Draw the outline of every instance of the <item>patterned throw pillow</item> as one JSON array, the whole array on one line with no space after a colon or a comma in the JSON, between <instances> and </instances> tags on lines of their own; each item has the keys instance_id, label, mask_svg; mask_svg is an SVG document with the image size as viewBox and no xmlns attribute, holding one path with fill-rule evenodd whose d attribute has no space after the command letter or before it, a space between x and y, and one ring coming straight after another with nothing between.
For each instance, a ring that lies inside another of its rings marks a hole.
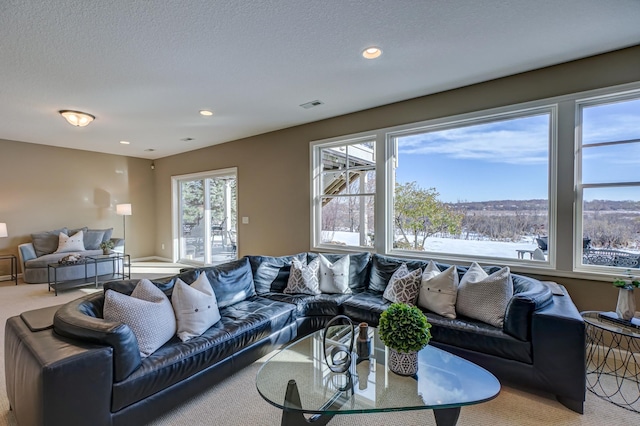
<instances>
[{"instance_id":1,"label":"patterned throw pillow","mask_svg":"<svg viewBox=\"0 0 640 426\"><path fill-rule=\"evenodd\" d=\"M306 294L315 295L320 294L319 285L319 258L317 258L305 265L298 258L292 258L291 270L286 288L284 289L284 293L291 294Z\"/></svg>"},{"instance_id":2,"label":"patterned throw pillow","mask_svg":"<svg viewBox=\"0 0 640 426\"><path fill-rule=\"evenodd\" d=\"M421 307L440 315L448 318L455 319L457 314L455 310L459 281L458 274L455 266L450 267L444 271L440 271L435 262L430 261L422 276L422 280L417 304Z\"/></svg>"},{"instance_id":3,"label":"patterned throw pillow","mask_svg":"<svg viewBox=\"0 0 640 426\"><path fill-rule=\"evenodd\" d=\"M474 261L460 281L457 297L456 306L457 313L489 324L499 328L503 327L506 308L513 295L513 285L509 268L505 267L489 275Z\"/></svg>"},{"instance_id":4,"label":"patterned throw pillow","mask_svg":"<svg viewBox=\"0 0 640 426\"><path fill-rule=\"evenodd\" d=\"M138 342L141 357L148 357L176 334L176 320L171 303L165 294L149 280L141 279L130 296L111 290L106 290L103 314L104 320L123 323L130 327Z\"/></svg>"},{"instance_id":5,"label":"patterned throw pillow","mask_svg":"<svg viewBox=\"0 0 640 426\"><path fill-rule=\"evenodd\" d=\"M201 273L196 280L190 286L178 278L173 288L171 300L177 323L177 335L183 342L200 335L221 319L215 294L205 273Z\"/></svg>"},{"instance_id":6,"label":"patterned throw pillow","mask_svg":"<svg viewBox=\"0 0 640 426\"><path fill-rule=\"evenodd\" d=\"M319 274L319 288L322 293L347 294L352 294L351 290L349 286L349 274L350 258L348 254L333 263L332 263L323 255L319 253L318 258L320 263Z\"/></svg>"},{"instance_id":7,"label":"patterned throw pillow","mask_svg":"<svg viewBox=\"0 0 640 426\"><path fill-rule=\"evenodd\" d=\"M83 231L79 231L71 236L69 236L65 233L61 232L59 234L59 242L57 250L53 253L77 252L77 251L85 251L84 242L84 238Z\"/></svg>"},{"instance_id":8,"label":"patterned throw pillow","mask_svg":"<svg viewBox=\"0 0 640 426\"><path fill-rule=\"evenodd\" d=\"M383 294L383 298L393 303L398 302L405 303L409 305L414 306L419 293L422 274L422 270L419 268L411 272L410 273L407 266L404 262L392 275L386 288Z\"/></svg>"}]
</instances>

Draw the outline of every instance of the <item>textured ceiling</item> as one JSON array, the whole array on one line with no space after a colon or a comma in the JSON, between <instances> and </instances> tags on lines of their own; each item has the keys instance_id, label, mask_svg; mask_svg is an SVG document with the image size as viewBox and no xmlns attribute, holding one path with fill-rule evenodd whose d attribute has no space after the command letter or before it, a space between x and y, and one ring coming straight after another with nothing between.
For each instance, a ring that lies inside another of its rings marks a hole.
<instances>
[{"instance_id":1,"label":"textured ceiling","mask_svg":"<svg viewBox=\"0 0 640 426\"><path fill-rule=\"evenodd\" d=\"M640 44L640 0L387 0L149 0L145 1L101 0L1 0L0 5L0 138L152 159L508 75L626 47ZM56 112L62 109L78 109L98 117L86 128L71 127ZM377 60L365 60L359 53L371 44L383 48L383 55ZM318 99L325 104L305 110L298 105ZM215 115L209 118L198 115L199 109L211 109ZM120 140L131 141L129 146L118 144Z\"/></svg>"}]
</instances>

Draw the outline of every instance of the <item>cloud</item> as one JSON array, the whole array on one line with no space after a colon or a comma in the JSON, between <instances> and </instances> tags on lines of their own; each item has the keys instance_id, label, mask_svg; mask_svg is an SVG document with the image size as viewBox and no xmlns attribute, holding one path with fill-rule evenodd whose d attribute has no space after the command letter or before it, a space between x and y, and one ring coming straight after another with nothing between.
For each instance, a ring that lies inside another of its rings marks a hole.
<instances>
[{"instance_id":1,"label":"cloud","mask_svg":"<svg viewBox=\"0 0 640 426\"><path fill-rule=\"evenodd\" d=\"M544 115L476 125L401 137L397 138L400 153L406 155L441 155L452 159L469 160L525 165L536 165L548 163L549 141L549 131L548 116Z\"/></svg>"}]
</instances>

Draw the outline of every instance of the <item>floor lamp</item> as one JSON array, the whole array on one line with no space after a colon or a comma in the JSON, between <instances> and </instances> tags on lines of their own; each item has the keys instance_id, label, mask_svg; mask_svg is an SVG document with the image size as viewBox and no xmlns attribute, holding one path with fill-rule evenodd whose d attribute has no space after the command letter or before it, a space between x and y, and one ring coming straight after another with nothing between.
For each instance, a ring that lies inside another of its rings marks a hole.
<instances>
[{"instance_id":1,"label":"floor lamp","mask_svg":"<svg viewBox=\"0 0 640 426\"><path fill-rule=\"evenodd\" d=\"M123 255L127 254L126 253L126 216L132 215L132 208L131 204L116 204L116 211L117 215L123 215Z\"/></svg>"}]
</instances>

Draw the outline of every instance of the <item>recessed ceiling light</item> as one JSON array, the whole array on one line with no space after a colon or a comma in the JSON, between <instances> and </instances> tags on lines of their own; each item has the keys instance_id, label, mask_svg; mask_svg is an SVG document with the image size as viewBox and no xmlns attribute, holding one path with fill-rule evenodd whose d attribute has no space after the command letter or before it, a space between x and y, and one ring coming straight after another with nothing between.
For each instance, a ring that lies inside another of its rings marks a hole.
<instances>
[{"instance_id":1,"label":"recessed ceiling light","mask_svg":"<svg viewBox=\"0 0 640 426\"><path fill-rule=\"evenodd\" d=\"M213 114L213 112L209 110L200 110L199 113L203 116L212 116Z\"/></svg>"},{"instance_id":2,"label":"recessed ceiling light","mask_svg":"<svg viewBox=\"0 0 640 426\"><path fill-rule=\"evenodd\" d=\"M367 59L373 59L377 58L382 54L382 50L380 48L376 47L369 47L362 52L362 56Z\"/></svg>"},{"instance_id":3,"label":"recessed ceiling light","mask_svg":"<svg viewBox=\"0 0 640 426\"><path fill-rule=\"evenodd\" d=\"M131 143L128 141L122 140L118 143L125 145L129 145Z\"/></svg>"},{"instance_id":4,"label":"recessed ceiling light","mask_svg":"<svg viewBox=\"0 0 640 426\"><path fill-rule=\"evenodd\" d=\"M148 152L153 152L156 150L154 149L148 148L150 149L146 149L143 151Z\"/></svg>"}]
</instances>

